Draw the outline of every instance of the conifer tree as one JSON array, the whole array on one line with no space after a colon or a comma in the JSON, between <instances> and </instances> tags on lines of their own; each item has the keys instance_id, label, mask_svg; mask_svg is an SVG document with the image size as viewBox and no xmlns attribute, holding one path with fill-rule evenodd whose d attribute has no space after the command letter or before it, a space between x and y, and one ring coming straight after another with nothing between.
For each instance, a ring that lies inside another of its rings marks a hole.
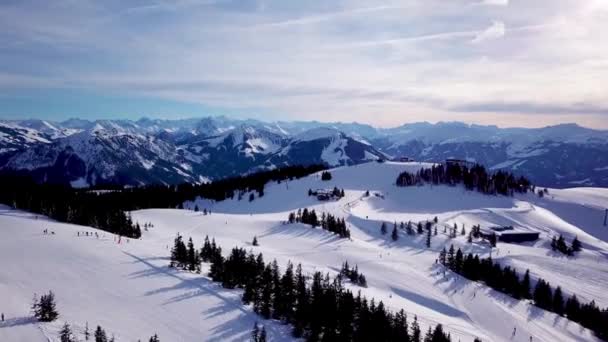
<instances>
[{"instance_id":1,"label":"conifer tree","mask_svg":"<svg viewBox=\"0 0 608 342\"><path fill-rule=\"evenodd\" d=\"M266 342L267 340L267 335L265 327L263 326L261 331L260 332L258 342Z\"/></svg>"},{"instance_id":2,"label":"conifer tree","mask_svg":"<svg viewBox=\"0 0 608 342\"><path fill-rule=\"evenodd\" d=\"M524 277L522 281L521 290L521 294L523 298L530 299L531 297L530 291L531 289L530 280L529 269L527 269L524 275Z\"/></svg>"},{"instance_id":3,"label":"conifer tree","mask_svg":"<svg viewBox=\"0 0 608 342\"><path fill-rule=\"evenodd\" d=\"M426 241L426 247L429 248L431 247L431 231L430 228L427 232Z\"/></svg>"},{"instance_id":4,"label":"conifer tree","mask_svg":"<svg viewBox=\"0 0 608 342\"><path fill-rule=\"evenodd\" d=\"M382 222L381 228L380 230L382 235L385 235L387 232L387 227L385 222Z\"/></svg>"},{"instance_id":5,"label":"conifer tree","mask_svg":"<svg viewBox=\"0 0 608 342\"><path fill-rule=\"evenodd\" d=\"M74 342L74 338L69 324L66 321L62 327L62 328L59 333L60 338L60 342Z\"/></svg>"},{"instance_id":6,"label":"conifer tree","mask_svg":"<svg viewBox=\"0 0 608 342\"><path fill-rule=\"evenodd\" d=\"M391 237L393 241L397 241L399 238L398 230L397 229L397 225L395 224L392 232Z\"/></svg>"},{"instance_id":7,"label":"conifer tree","mask_svg":"<svg viewBox=\"0 0 608 342\"><path fill-rule=\"evenodd\" d=\"M107 336L105 330L101 328L102 327L98 325L94 334L95 342L108 342Z\"/></svg>"},{"instance_id":8,"label":"conifer tree","mask_svg":"<svg viewBox=\"0 0 608 342\"><path fill-rule=\"evenodd\" d=\"M252 342L259 342L260 335L259 326L258 328L258 324L257 320L254 324L251 334L251 338Z\"/></svg>"},{"instance_id":9,"label":"conifer tree","mask_svg":"<svg viewBox=\"0 0 608 342\"><path fill-rule=\"evenodd\" d=\"M582 246L577 236L575 236L572 242L571 247L572 251L575 252L580 252L582 248Z\"/></svg>"},{"instance_id":10,"label":"conifer tree","mask_svg":"<svg viewBox=\"0 0 608 342\"><path fill-rule=\"evenodd\" d=\"M303 336L304 332L307 327L306 321L308 321L309 311L309 295L308 290L306 286L306 281L305 277L303 273L301 264L298 264L296 271L296 287L295 291L296 299L296 303L294 313L294 328L293 333L294 337L299 337Z\"/></svg>"},{"instance_id":11,"label":"conifer tree","mask_svg":"<svg viewBox=\"0 0 608 342\"><path fill-rule=\"evenodd\" d=\"M411 342L421 342L421 331L417 320L417 316L414 316L414 320L411 326Z\"/></svg>"},{"instance_id":12,"label":"conifer tree","mask_svg":"<svg viewBox=\"0 0 608 342\"><path fill-rule=\"evenodd\" d=\"M85 330L84 332L85 340L88 341L90 337L89 327L88 324L88 320L85 325Z\"/></svg>"},{"instance_id":13,"label":"conifer tree","mask_svg":"<svg viewBox=\"0 0 608 342\"><path fill-rule=\"evenodd\" d=\"M194 247L194 245L192 239L193 238L189 238L187 249L187 258L188 270L191 271L195 271L198 267L199 262L198 261L198 255Z\"/></svg>"},{"instance_id":14,"label":"conifer tree","mask_svg":"<svg viewBox=\"0 0 608 342\"><path fill-rule=\"evenodd\" d=\"M257 246L259 245L258 242L257 236L254 236L252 243L253 246Z\"/></svg>"},{"instance_id":15,"label":"conifer tree","mask_svg":"<svg viewBox=\"0 0 608 342\"><path fill-rule=\"evenodd\" d=\"M32 306L32 310L35 318L42 322L51 322L57 319L59 315L56 308L54 293L50 290L49 293L41 296L39 300L34 299L34 302Z\"/></svg>"},{"instance_id":16,"label":"conifer tree","mask_svg":"<svg viewBox=\"0 0 608 342\"><path fill-rule=\"evenodd\" d=\"M561 287L558 286L555 290L553 296L553 312L557 313L559 315L564 315L564 302Z\"/></svg>"},{"instance_id":17,"label":"conifer tree","mask_svg":"<svg viewBox=\"0 0 608 342\"><path fill-rule=\"evenodd\" d=\"M149 342L160 342L160 341L157 334L154 334L154 335L150 337Z\"/></svg>"}]
</instances>

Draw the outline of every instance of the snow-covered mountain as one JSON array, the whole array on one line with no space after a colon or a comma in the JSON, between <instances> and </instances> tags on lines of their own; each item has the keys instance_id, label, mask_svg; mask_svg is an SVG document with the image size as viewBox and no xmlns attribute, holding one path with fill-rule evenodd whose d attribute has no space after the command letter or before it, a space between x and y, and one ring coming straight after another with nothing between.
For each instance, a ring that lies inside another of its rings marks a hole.
<instances>
[{"instance_id":1,"label":"snow-covered mountain","mask_svg":"<svg viewBox=\"0 0 608 342\"><path fill-rule=\"evenodd\" d=\"M393 156L406 157L422 161L440 161L449 158L455 158L471 160L485 165L491 169L504 169L525 175L537 184L550 186L563 187L582 185L608 186L608 131L592 130L572 124L559 125L536 129L511 128L503 129L493 126L468 125L461 123L439 123L434 125L426 123L417 123L381 131L383 135L372 140L373 145L382 151Z\"/></svg>"},{"instance_id":2,"label":"snow-covered mountain","mask_svg":"<svg viewBox=\"0 0 608 342\"><path fill-rule=\"evenodd\" d=\"M471 281L437 264L438 253L451 245L484 258L489 256L502 266L510 266L521 274L529 268L532 289L540 277L560 288L564 297L575 294L582 303L593 301L602 308L608 307L608 262L608 231L600 224L608 199L608 189L590 188L552 189L542 198L532 193L517 194L513 197L486 195L456 186L429 186L395 187L394 180L403 171L414 172L429 163L364 163L330 170L332 181L322 181L317 173L297 180L267 184L264 196L251 201L232 199L219 202L198 198L184 204L186 208L200 207L212 210L211 216L191 210L149 209L130 212L134 221L154 225L143 231L142 239L122 239L94 228L56 222L41 216L0 206L0 259L4 261L0 271L0 307L6 318L0 325L0 341L57 341L63 322L69 323L79 341L83 340L86 325L92 331L99 324L118 342L144 340L157 333L161 341L249 341L254 321L264 326L270 341L293 341L291 326L274 319L264 319L241 301L242 289L225 289L208 277L209 263L203 263L201 274L169 268L170 247L178 232L200 248L206 235L216 240L226 258L234 246L262 254L266 262L276 260L282 273L289 261L301 267L307 278L317 271L335 277L346 260L367 278L367 287L360 287L344 279L346 288L384 305L385 309L394 312L403 309L411 326L415 318L423 333L431 326L441 324L453 341L472 342L476 337L485 342L540 341L601 341L589 330L567 318L533 305L530 300L519 300L492 289L484 283ZM539 233L539 240L519 244L499 242L494 249L480 238L468 243L466 234L452 237L441 228L454 225L470 230L475 224L483 227L512 226L521 231ZM343 239L327 231L299 223L285 224L288 213L307 208L344 218L351 232L351 239ZM436 217L439 228L427 248L427 234L411 234L398 227L399 239L395 241L380 232L382 223L427 221ZM31 318L30 307L32 295L55 291L59 320L49 323L37 322ZM583 245L582 251L568 257L551 249L551 238L561 234L570 242L576 235ZM335 187L345 189L345 196L339 200L322 202L308 195L308 189ZM260 245L250 244L255 235ZM42 234L45 228L53 234Z\"/></svg>"},{"instance_id":3,"label":"snow-covered mountain","mask_svg":"<svg viewBox=\"0 0 608 342\"><path fill-rule=\"evenodd\" d=\"M136 156L126 164L130 165L121 175L104 181L116 181L126 184L138 184L151 181L169 183L230 176L283 165L325 163L331 166L355 164L380 158L386 159L407 157L415 160L436 162L451 158L467 159L483 164L492 169L504 169L525 175L538 185L564 187L580 185L595 186L608 186L608 131L593 130L572 124L567 124L534 129L473 125L455 122L415 123L393 128L379 128L357 123L285 122L269 122L235 119L220 116L198 119L163 120L143 118L139 120L104 120L90 121L77 119L55 122L37 120L5 121L0 123L0 169L32 169L49 168L48 158L59 155L72 140L66 138L79 133L105 140L121 135L123 140L138 141L143 139L146 143L136 143L140 155L146 155L149 160L161 160L167 164L154 168L157 174L151 178L136 174L147 170L144 163L138 162L143 168L132 168L140 158ZM108 165L126 155L120 151L112 152L112 147L121 145L108 143L104 158ZM97 149L93 148L78 159L90 160ZM25 151L34 145L36 151ZM114 165L113 169L121 169L120 165ZM37 173L44 176L46 169ZM87 169L98 168L88 164ZM105 132L100 136L94 132Z\"/></svg>"},{"instance_id":4,"label":"snow-covered mountain","mask_svg":"<svg viewBox=\"0 0 608 342\"><path fill-rule=\"evenodd\" d=\"M36 144L8 158L3 168L27 172L39 180L58 183L70 182L74 186L79 187L107 183L138 185L152 183L175 183L187 181L199 181L198 177L193 174L190 165L175 154L175 148L172 144L154 137L126 133L121 129L105 129L96 125L92 130L83 131L64 138L47 143Z\"/></svg>"}]
</instances>

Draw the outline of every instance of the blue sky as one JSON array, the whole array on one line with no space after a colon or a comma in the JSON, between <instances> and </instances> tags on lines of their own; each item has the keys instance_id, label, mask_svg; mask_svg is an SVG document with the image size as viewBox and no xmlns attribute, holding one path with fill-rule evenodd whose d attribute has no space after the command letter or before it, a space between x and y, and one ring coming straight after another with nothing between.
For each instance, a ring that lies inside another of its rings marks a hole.
<instances>
[{"instance_id":1,"label":"blue sky","mask_svg":"<svg viewBox=\"0 0 608 342\"><path fill-rule=\"evenodd\" d=\"M608 27L608 2L603 0L480 0L372 1L346 0L326 1L244 0L240 1L202 0L93 1L89 0L7 1L0 2L0 118L39 118L59 120L71 117L90 118L180 118L218 114L263 119L341 121L358 121L386 127L416 121L458 121L505 126L537 126L574 121L585 126L608 128L608 48L604 35Z\"/></svg>"}]
</instances>

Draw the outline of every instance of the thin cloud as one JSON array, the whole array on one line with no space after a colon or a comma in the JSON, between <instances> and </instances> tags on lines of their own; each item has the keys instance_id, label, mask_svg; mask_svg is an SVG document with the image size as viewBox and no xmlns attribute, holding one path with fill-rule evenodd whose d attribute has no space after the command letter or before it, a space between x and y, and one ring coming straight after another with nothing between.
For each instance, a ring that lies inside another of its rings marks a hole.
<instances>
[{"instance_id":1,"label":"thin cloud","mask_svg":"<svg viewBox=\"0 0 608 342\"><path fill-rule=\"evenodd\" d=\"M504 23L500 21L494 21L491 26L475 35L476 36L472 39L472 43L480 43L485 41L492 40L500 38L504 36L506 31L506 28Z\"/></svg>"},{"instance_id":2,"label":"thin cloud","mask_svg":"<svg viewBox=\"0 0 608 342\"><path fill-rule=\"evenodd\" d=\"M482 1L477 4L483 5L494 6L508 6L509 4L509 0L482 0Z\"/></svg>"},{"instance_id":3,"label":"thin cloud","mask_svg":"<svg viewBox=\"0 0 608 342\"><path fill-rule=\"evenodd\" d=\"M357 8L339 11L307 16L298 18L280 21L261 24L254 26L254 28L277 28L298 25L302 25L318 23L333 20L338 18L345 17L373 12L384 11L393 9L402 8L402 6L378 6L374 7Z\"/></svg>"}]
</instances>

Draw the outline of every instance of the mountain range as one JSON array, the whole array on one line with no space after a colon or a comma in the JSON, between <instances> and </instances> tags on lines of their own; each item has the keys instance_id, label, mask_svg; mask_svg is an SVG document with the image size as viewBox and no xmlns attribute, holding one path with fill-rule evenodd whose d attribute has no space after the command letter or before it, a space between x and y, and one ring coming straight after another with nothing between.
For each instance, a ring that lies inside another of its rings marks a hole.
<instances>
[{"instance_id":1,"label":"mountain range","mask_svg":"<svg viewBox=\"0 0 608 342\"><path fill-rule=\"evenodd\" d=\"M138 120L91 120L74 119L58 122L39 120L0 120L0 170L29 174L39 181L70 184L76 187L110 184L133 186L152 183L173 184L184 182L200 182L288 165L325 164L329 166L352 165L376 160L397 159L437 162L450 158L462 159L483 164L491 170L503 169L524 175L540 186L557 187L588 186L608 186L608 131L592 130L571 123L541 128L501 128L494 126L470 125L458 122L414 123L392 128L380 128L358 123L285 122L265 122L251 119L245 120L217 117L169 120L143 118Z\"/></svg>"}]
</instances>

